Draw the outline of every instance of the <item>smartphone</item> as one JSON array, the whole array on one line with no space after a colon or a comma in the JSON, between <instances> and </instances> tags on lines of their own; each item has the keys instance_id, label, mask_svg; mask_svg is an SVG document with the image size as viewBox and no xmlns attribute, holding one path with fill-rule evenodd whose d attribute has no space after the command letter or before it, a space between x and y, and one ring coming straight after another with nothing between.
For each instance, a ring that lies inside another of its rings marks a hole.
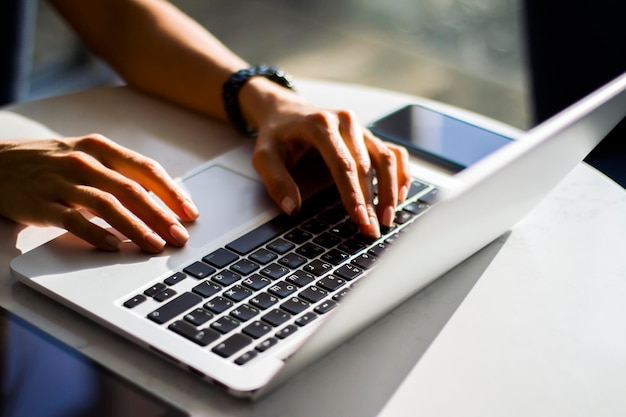
<instances>
[{"instance_id":1,"label":"smartphone","mask_svg":"<svg viewBox=\"0 0 626 417\"><path fill-rule=\"evenodd\" d=\"M16 417L48 416L131 417L188 417L187 413L121 377L83 354L8 311L0 307L0 415Z\"/></svg>"},{"instance_id":2,"label":"smartphone","mask_svg":"<svg viewBox=\"0 0 626 417\"><path fill-rule=\"evenodd\" d=\"M513 139L451 116L416 104L412 104L399 109L377 120L367 127L379 138L405 146L410 153L455 173L459 172L496 150L512 141Z\"/></svg>"}]
</instances>

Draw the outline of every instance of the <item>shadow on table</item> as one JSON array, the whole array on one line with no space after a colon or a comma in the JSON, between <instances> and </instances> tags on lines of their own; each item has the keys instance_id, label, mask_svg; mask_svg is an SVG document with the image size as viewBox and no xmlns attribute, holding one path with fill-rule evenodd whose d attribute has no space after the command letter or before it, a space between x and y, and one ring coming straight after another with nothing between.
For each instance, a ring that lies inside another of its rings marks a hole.
<instances>
[{"instance_id":1,"label":"shadow on table","mask_svg":"<svg viewBox=\"0 0 626 417\"><path fill-rule=\"evenodd\" d=\"M254 417L310 416L311 410L315 410L315 415L337 415L337 410L350 410L350 416L376 416L412 368L422 356L506 242L511 232L507 232L499 238L428 286L343 345L298 374L285 385L255 404Z\"/></svg>"}]
</instances>

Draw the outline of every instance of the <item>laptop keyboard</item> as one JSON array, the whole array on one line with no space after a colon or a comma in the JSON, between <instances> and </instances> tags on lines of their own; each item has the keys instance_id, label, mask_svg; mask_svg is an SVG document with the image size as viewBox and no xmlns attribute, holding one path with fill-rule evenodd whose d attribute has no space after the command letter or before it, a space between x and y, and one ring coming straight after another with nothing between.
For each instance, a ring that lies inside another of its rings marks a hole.
<instances>
[{"instance_id":1,"label":"laptop keyboard","mask_svg":"<svg viewBox=\"0 0 626 417\"><path fill-rule=\"evenodd\" d=\"M393 227L383 229L381 238L373 240L362 235L355 224L349 218L334 187L325 190L303 204L303 210L298 216L292 217L282 214L196 261L149 288L141 288L137 294L123 303L124 307L131 309L151 298L159 303L159 307L147 314L147 319L214 353L239 365L245 364L335 308L356 282L375 266L377 260L414 219L430 207L438 190L431 185L414 179L406 200L398 208Z\"/></svg>"}]
</instances>

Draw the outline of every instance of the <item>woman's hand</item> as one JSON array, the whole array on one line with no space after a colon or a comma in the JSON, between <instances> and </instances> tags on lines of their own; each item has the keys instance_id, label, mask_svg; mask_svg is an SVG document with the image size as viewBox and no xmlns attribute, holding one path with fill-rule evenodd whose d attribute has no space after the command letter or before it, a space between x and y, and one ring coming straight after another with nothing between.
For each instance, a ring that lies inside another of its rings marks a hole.
<instances>
[{"instance_id":1,"label":"woman's hand","mask_svg":"<svg viewBox=\"0 0 626 417\"><path fill-rule=\"evenodd\" d=\"M199 214L193 204L179 189L159 164L148 158L121 146L100 135L94 134L76 138L0 141L0 215L21 223L33 225L49 225L63 228L103 250L117 250L121 242L115 235L89 221L80 213L81 209L101 218L122 234L137 244L142 250L153 253L161 251L166 243L176 246L183 246L190 236L180 222L150 196L149 191L154 192L182 221L193 221Z\"/></svg>"},{"instance_id":2,"label":"woman's hand","mask_svg":"<svg viewBox=\"0 0 626 417\"><path fill-rule=\"evenodd\" d=\"M380 140L360 125L353 113L343 110L331 110L318 108L306 102L293 93L279 87L275 91L276 96L265 95L263 106L247 111L247 117L258 130L258 135L253 160L253 165L263 180L272 199L288 214L296 213L302 204L300 192L288 170L311 148L317 149L325 161L339 190L344 206L353 221L358 224L362 233L373 238L380 236L380 225L391 226L394 220L397 203L405 199L410 185L409 158L406 149ZM374 208L374 195L372 181L375 175L378 181L378 205Z\"/></svg>"}]
</instances>

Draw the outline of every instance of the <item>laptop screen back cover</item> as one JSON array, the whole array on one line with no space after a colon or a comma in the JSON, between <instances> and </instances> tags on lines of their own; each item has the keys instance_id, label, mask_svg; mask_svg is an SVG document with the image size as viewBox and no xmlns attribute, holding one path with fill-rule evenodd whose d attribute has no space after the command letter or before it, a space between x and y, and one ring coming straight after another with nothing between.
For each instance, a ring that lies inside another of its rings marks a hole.
<instances>
[{"instance_id":1,"label":"laptop screen back cover","mask_svg":"<svg viewBox=\"0 0 626 417\"><path fill-rule=\"evenodd\" d=\"M567 175L626 115L626 75L623 75L523 135L517 140L506 146L457 175L460 186L444 193L434 209L417 219L408 232L398 240L372 273L356 285L330 319L320 326L316 333L290 358L269 387L260 391L259 396L279 385L300 369L367 326L508 230L525 215Z\"/></svg>"}]
</instances>

